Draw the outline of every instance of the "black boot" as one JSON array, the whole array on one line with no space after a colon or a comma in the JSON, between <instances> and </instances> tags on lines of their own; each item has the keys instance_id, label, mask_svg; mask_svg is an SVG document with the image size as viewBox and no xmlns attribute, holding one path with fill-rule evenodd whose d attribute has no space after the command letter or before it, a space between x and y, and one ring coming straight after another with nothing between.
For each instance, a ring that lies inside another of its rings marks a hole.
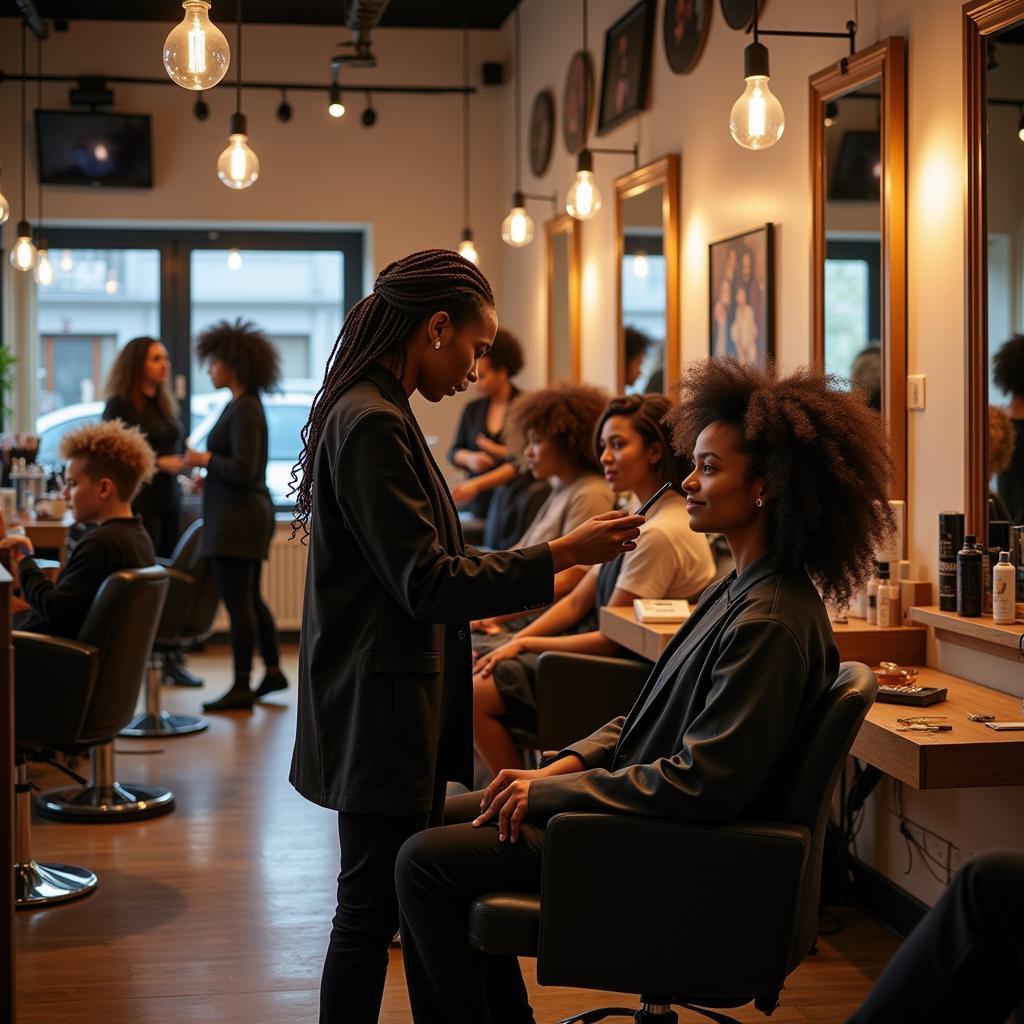
<instances>
[{"instance_id":1,"label":"black boot","mask_svg":"<svg viewBox=\"0 0 1024 1024\"><path fill-rule=\"evenodd\" d=\"M272 668L268 668L264 677L254 692L254 697L257 701L270 693L287 689L289 685L288 680L281 671L280 668L276 666Z\"/></svg>"},{"instance_id":2,"label":"black boot","mask_svg":"<svg viewBox=\"0 0 1024 1024\"><path fill-rule=\"evenodd\" d=\"M183 657L178 651L165 653L163 661L163 680L165 684L190 687L200 687L204 686L204 680L190 672L185 666Z\"/></svg>"},{"instance_id":3,"label":"black boot","mask_svg":"<svg viewBox=\"0 0 1024 1024\"><path fill-rule=\"evenodd\" d=\"M236 680L235 684L225 694L213 701L203 703L203 710L209 712L244 710L251 710L254 703L254 696L249 687L248 681L241 682Z\"/></svg>"}]
</instances>

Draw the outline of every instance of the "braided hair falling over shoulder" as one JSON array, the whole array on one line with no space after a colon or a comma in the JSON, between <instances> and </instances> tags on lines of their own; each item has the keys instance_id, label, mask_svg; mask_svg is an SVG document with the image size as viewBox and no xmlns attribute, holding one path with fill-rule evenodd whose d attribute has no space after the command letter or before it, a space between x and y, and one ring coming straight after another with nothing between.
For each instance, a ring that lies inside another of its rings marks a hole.
<instances>
[{"instance_id":1,"label":"braided hair falling over shoulder","mask_svg":"<svg viewBox=\"0 0 1024 1024\"><path fill-rule=\"evenodd\" d=\"M474 264L452 250L432 249L413 253L386 266L377 278L372 292L350 308L328 359L323 384L314 398L307 423L301 433L303 448L291 474L290 494L295 496L292 536L301 531L305 543L312 508L314 459L325 421L339 396L365 373L368 367L386 355L391 369L400 379L404 375L408 340L420 321L438 311L446 311L455 323L495 305L490 283Z\"/></svg>"}]
</instances>

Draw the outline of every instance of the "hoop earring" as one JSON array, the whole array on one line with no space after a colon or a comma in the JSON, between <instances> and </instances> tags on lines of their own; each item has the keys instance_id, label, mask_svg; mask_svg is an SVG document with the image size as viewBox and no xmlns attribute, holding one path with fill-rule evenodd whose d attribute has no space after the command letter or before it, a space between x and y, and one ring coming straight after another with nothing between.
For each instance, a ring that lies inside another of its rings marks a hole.
<instances>
[{"instance_id":1,"label":"hoop earring","mask_svg":"<svg viewBox=\"0 0 1024 1024\"><path fill-rule=\"evenodd\" d=\"M755 503L758 508L763 508L765 504L764 498L759 496L756 500Z\"/></svg>"}]
</instances>

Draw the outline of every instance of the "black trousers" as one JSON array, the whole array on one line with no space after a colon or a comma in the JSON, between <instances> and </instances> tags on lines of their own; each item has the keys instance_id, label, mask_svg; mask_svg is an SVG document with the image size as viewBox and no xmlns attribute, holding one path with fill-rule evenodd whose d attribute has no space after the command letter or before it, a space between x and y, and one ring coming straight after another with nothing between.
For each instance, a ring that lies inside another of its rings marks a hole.
<instances>
[{"instance_id":1,"label":"black trousers","mask_svg":"<svg viewBox=\"0 0 1024 1024\"><path fill-rule=\"evenodd\" d=\"M251 672L253 650L258 640L261 657L268 668L279 665L278 637L273 618L260 593L260 580L263 562L257 559L214 556L210 560L219 593L229 616L235 682L248 681Z\"/></svg>"},{"instance_id":2,"label":"black trousers","mask_svg":"<svg viewBox=\"0 0 1024 1024\"><path fill-rule=\"evenodd\" d=\"M406 841L399 852L395 876L400 907L403 957L414 1021L421 1024L534 1024L526 989L516 957L483 954L469 947L467 932L468 911L474 897L489 891L539 892L544 829L525 822L516 844L498 841L497 827L492 822L475 829L470 822L479 814L480 791L451 798L445 806L445 826L418 833Z\"/></svg>"},{"instance_id":3,"label":"black trousers","mask_svg":"<svg viewBox=\"0 0 1024 1024\"><path fill-rule=\"evenodd\" d=\"M903 943L886 968L866 1001L847 1024L902 1024L909 1021L1003 1024L1024 992L1024 854L1018 851L995 851L972 858L960 869L946 892Z\"/></svg>"},{"instance_id":4,"label":"black trousers","mask_svg":"<svg viewBox=\"0 0 1024 1024\"><path fill-rule=\"evenodd\" d=\"M377 1024L388 967L388 948L400 922L395 887L395 862L399 850L409 837L442 819L445 783L439 778L430 813L414 815L371 815L339 812L340 873L338 877L337 904L322 976L320 996L320 1024Z\"/></svg>"},{"instance_id":5,"label":"black trousers","mask_svg":"<svg viewBox=\"0 0 1024 1024\"><path fill-rule=\"evenodd\" d=\"M152 539L156 555L160 557L168 558L172 555L174 547L180 536L180 509L177 505L163 508L141 508L137 510L145 529Z\"/></svg>"}]
</instances>

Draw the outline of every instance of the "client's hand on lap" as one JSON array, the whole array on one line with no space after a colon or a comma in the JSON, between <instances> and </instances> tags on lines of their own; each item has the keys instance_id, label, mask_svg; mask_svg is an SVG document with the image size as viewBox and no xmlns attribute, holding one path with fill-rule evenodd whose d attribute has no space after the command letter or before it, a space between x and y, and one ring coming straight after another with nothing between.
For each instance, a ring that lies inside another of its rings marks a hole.
<instances>
[{"instance_id":1,"label":"client's hand on lap","mask_svg":"<svg viewBox=\"0 0 1024 1024\"><path fill-rule=\"evenodd\" d=\"M481 814L472 822L475 828L496 817L498 826L499 841L518 841L521 823L528 813L529 789L532 780L543 777L547 774L544 770L502 769L486 789L481 802Z\"/></svg>"},{"instance_id":2,"label":"client's hand on lap","mask_svg":"<svg viewBox=\"0 0 1024 1024\"><path fill-rule=\"evenodd\" d=\"M509 641L480 656L475 659L474 674L485 676L489 676L498 662L518 657L528 649L523 640L514 638Z\"/></svg>"}]
</instances>

